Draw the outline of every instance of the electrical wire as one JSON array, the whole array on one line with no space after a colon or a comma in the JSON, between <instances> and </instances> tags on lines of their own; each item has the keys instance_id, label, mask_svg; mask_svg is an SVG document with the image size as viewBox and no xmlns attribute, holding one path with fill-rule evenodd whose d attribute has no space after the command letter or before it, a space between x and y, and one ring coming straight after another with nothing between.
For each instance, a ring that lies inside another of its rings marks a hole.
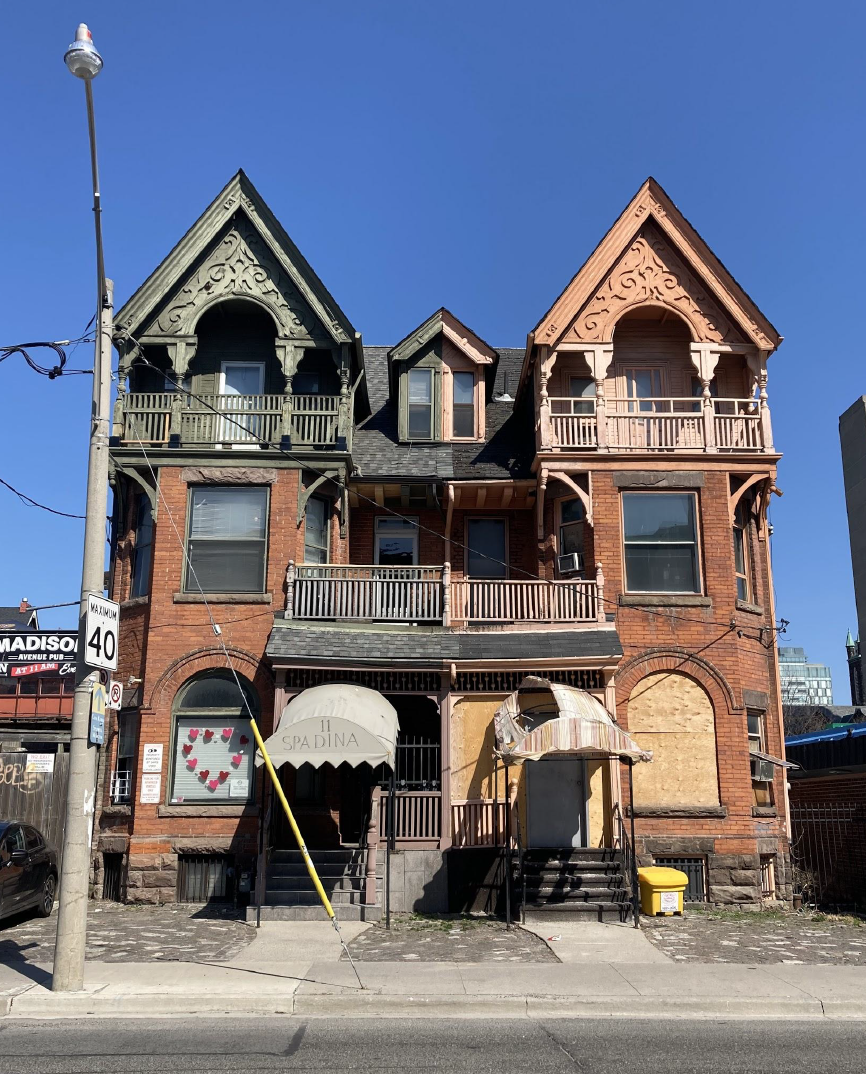
<instances>
[{"instance_id":1,"label":"electrical wire","mask_svg":"<svg viewBox=\"0 0 866 1074\"><path fill-rule=\"evenodd\" d=\"M300 465L304 469L331 482L347 492L351 491L347 482L314 467L307 460L280 446L267 441L251 430L247 424L226 414L189 389L144 357L142 344L127 332L126 336L140 348L137 361L159 373L180 392L220 417L225 422L241 429L249 439L271 448ZM354 488L351 492L358 498L414 527L420 532L425 532L435 536L438 540L445 541L444 535L421 523L416 519L379 503ZM708 619L696 619L665 611L656 611L644 606L630 609L648 615L706 626L711 625L726 628L737 625L731 620L725 622ZM472 548L473 554L481 558L519 573L532 580L551 581L535 573ZM451 537L448 543L464 550L469 550L467 545ZM620 608L618 601L604 596L603 603L616 608ZM784 630L774 625L763 629L775 634ZM761 638L750 638L762 643Z\"/></svg>"},{"instance_id":2,"label":"electrical wire","mask_svg":"<svg viewBox=\"0 0 866 1074\"><path fill-rule=\"evenodd\" d=\"M52 508L37 501L14 487L4 479L0 478L0 483L18 497L25 505L41 509L58 516L73 519L85 519L85 515L69 513Z\"/></svg>"},{"instance_id":3,"label":"electrical wire","mask_svg":"<svg viewBox=\"0 0 866 1074\"><path fill-rule=\"evenodd\" d=\"M20 354L25 360L29 367L36 372L53 380L63 375L80 374L92 374L92 370L84 369L66 369L67 355L64 348L72 344L76 345L87 340L83 338L73 340L67 340L54 342L44 341L38 341L0 347L0 364L15 354ZM51 350L56 355L58 360L54 366L43 366L30 356L30 349L45 348Z\"/></svg>"}]
</instances>

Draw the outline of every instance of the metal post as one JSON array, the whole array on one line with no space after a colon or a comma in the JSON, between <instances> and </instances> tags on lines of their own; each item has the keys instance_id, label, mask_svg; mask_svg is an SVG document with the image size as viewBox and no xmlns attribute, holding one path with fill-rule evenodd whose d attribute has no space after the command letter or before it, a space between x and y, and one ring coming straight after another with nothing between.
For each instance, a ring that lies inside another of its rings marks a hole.
<instances>
[{"instance_id":1,"label":"metal post","mask_svg":"<svg viewBox=\"0 0 866 1074\"><path fill-rule=\"evenodd\" d=\"M264 855L265 833L265 826L268 822L270 815L268 803L269 791L268 785L266 783L262 788L262 797L259 820L257 872L256 877L256 929L260 928L261 922L261 912L267 868Z\"/></svg>"},{"instance_id":2,"label":"metal post","mask_svg":"<svg viewBox=\"0 0 866 1074\"><path fill-rule=\"evenodd\" d=\"M390 882L391 872L391 860L392 844L394 840L394 808L395 786L395 774L392 768L390 779L387 810L386 837L385 882L385 913L386 929L391 930L391 886Z\"/></svg>"},{"instance_id":3,"label":"metal post","mask_svg":"<svg viewBox=\"0 0 866 1074\"><path fill-rule=\"evenodd\" d=\"M630 813L631 845L632 875L631 880L634 928L639 928L640 910L639 887L635 835L635 814L633 778L634 759L628 758Z\"/></svg>"},{"instance_id":4,"label":"metal post","mask_svg":"<svg viewBox=\"0 0 866 1074\"><path fill-rule=\"evenodd\" d=\"M505 803L506 807L505 828L505 844L504 853L506 874L505 878L506 892L506 924L508 929L512 926L511 895L512 878L511 869L511 808L508 765L506 761L504 765L505 781Z\"/></svg>"}]
</instances>

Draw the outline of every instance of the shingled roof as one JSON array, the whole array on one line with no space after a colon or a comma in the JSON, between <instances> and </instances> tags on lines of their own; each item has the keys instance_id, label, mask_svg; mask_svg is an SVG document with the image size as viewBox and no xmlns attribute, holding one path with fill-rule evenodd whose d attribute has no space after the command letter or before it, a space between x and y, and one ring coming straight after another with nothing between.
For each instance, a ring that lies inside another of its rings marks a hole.
<instances>
[{"instance_id":1,"label":"shingled roof","mask_svg":"<svg viewBox=\"0 0 866 1074\"><path fill-rule=\"evenodd\" d=\"M486 437L484 443L400 443L398 435L398 417L396 401L391 401L389 390L388 347L364 347L366 376L372 415L355 430L353 457L359 476L366 478L410 477L416 480L431 479L530 478L534 444L531 415L523 406L516 411L512 401L496 401L507 391L513 396L516 392L524 351L516 348L500 348L492 397L486 404L485 421Z\"/></svg>"}]
</instances>

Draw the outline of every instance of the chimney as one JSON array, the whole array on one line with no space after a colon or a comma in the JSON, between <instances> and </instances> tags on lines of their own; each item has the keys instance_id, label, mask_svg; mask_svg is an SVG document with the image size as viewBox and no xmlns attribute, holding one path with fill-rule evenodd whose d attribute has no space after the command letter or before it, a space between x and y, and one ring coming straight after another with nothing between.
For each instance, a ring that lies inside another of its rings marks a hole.
<instances>
[{"instance_id":1,"label":"chimney","mask_svg":"<svg viewBox=\"0 0 866 1074\"><path fill-rule=\"evenodd\" d=\"M27 598L23 597L20 602L19 608L19 612L23 613L29 610L30 606Z\"/></svg>"}]
</instances>

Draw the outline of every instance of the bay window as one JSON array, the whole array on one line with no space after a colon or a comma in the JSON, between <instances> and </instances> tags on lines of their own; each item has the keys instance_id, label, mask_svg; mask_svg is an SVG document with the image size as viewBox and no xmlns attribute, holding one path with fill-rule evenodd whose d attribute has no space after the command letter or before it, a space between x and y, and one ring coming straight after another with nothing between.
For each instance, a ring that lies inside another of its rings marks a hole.
<instances>
[{"instance_id":1,"label":"bay window","mask_svg":"<svg viewBox=\"0 0 866 1074\"><path fill-rule=\"evenodd\" d=\"M186 592L196 592L200 589L207 593L264 592L265 578L268 495L268 488L239 486L225 487L207 486L191 488L188 536L188 561L185 584Z\"/></svg>"},{"instance_id":2,"label":"bay window","mask_svg":"<svg viewBox=\"0 0 866 1074\"><path fill-rule=\"evenodd\" d=\"M626 591L631 592L700 594L696 512L696 496L691 493L638 492L622 494L622 502Z\"/></svg>"}]
</instances>

